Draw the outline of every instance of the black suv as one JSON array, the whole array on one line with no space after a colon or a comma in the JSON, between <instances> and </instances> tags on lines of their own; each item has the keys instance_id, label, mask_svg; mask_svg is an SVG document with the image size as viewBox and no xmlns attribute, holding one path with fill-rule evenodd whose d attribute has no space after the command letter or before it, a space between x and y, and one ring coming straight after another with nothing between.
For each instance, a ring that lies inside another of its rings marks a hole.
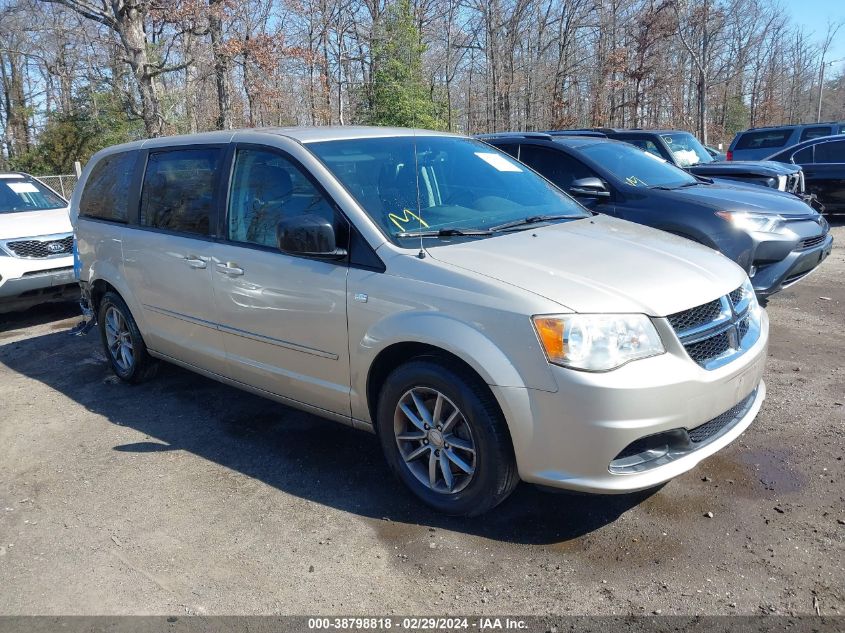
<instances>
[{"instance_id":1,"label":"black suv","mask_svg":"<svg viewBox=\"0 0 845 633\"><path fill-rule=\"evenodd\" d=\"M595 128L587 130L550 131L550 135L563 135L580 134L601 135L611 139L627 142L693 174L712 178L725 179L760 185L797 194L803 193L804 185L800 167L781 163L761 161L718 161L692 133L678 130L659 130Z\"/></svg>"},{"instance_id":2,"label":"black suv","mask_svg":"<svg viewBox=\"0 0 845 633\"><path fill-rule=\"evenodd\" d=\"M814 195L823 208L823 212L831 214L845 214L845 134L817 138L800 143L769 157L767 160L800 165L803 169L807 191Z\"/></svg>"},{"instance_id":3,"label":"black suv","mask_svg":"<svg viewBox=\"0 0 845 633\"><path fill-rule=\"evenodd\" d=\"M819 213L793 195L759 187L720 183L692 175L629 144L595 136L553 136L542 133L503 133L478 137L522 161L592 210L657 228L698 242L723 253L746 270L759 297L764 298L796 282L817 267L830 253L833 241L826 221Z\"/></svg>"}]
</instances>

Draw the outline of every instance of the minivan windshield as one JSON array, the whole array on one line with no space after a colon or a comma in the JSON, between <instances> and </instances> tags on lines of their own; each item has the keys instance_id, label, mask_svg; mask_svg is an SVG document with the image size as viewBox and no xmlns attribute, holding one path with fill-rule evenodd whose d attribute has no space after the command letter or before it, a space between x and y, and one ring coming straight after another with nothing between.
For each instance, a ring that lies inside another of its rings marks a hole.
<instances>
[{"instance_id":1,"label":"minivan windshield","mask_svg":"<svg viewBox=\"0 0 845 633\"><path fill-rule=\"evenodd\" d=\"M615 142L601 142L581 147L579 151L617 177L620 182L633 187L672 189L697 184L697 180L682 169L668 163L664 160L627 143Z\"/></svg>"},{"instance_id":2,"label":"minivan windshield","mask_svg":"<svg viewBox=\"0 0 845 633\"><path fill-rule=\"evenodd\" d=\"M678 164L683 167L706 163L714 162L714 158L710 154L693 134L686 132L681 132L677 133L672 133L660 134L668 146Z\"/></svg>"},{"instance_id":3,"label":"minivan windshield","mask_svg":"<svg viewBox=\"0 0 845 633\"><path fill-rule=\"evenodd\" d=\"M525 166L500 151L480 142L461 136L409 136L311 142L307 146L333 173L368 214L396 244L410 247L408 233L440 234L475 231L474 237L484 236L491 229L513 223L523 229L523 219L530 222L587 218L591 214L563 192Z\"/></svg>"},{"instance_id":4,"label":"minivan windshield","mask_svg":"<svg viewBox=\"0 0 845 633\"><path fill-rule=\"evenodd\" d=\"M40 210L64 208L68 204L60 197L38 181L32 178L14 175L16 176L0 176L0 213L7 213Z\"/></svg>"}]
</instances>

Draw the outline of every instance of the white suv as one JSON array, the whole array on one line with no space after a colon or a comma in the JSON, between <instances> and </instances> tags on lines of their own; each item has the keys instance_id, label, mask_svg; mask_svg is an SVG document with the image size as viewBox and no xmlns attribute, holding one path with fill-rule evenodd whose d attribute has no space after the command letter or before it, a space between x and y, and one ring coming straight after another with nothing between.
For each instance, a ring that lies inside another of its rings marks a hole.
<instances>
[{"instance_id":1,"label":"white suv","mask_svg":"<svg viewBox=\"0 0 845 633\"><path fill-rule=\"evenodd\" d=\"M30 176L18 173L2 173L0 177L0 313L23 309L43 302L72 299L79 294L73 270L73 239L67 202L54 191Z\"/></svg>"}]
</instances>

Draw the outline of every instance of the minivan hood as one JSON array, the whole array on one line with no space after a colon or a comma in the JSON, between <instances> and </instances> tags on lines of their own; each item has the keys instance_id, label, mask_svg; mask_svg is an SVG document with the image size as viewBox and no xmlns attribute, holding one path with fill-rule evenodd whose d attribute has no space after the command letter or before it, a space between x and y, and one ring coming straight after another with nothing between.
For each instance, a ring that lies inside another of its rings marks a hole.
<instances>
[{"instance_id":1,"label":"minivan hood","mask_svg":"<svg viewBox=\"0 0 845 633\"><path fill-rule=\"evenodd\" d=\"M785 216L801 216L816 215L815 211L795 195L760 186L753 187L746 185L734 186L721 181L713 184L705 184L659 192L667 197L687 202L694 201L710 206L715 211L746 211L775 213Z\"/></svg>"},{"instance_id":2,"label":"minivan hood","mask_svg":"<svg viewBox=\"0 0 845 633\"><path fill-rule=\"evenodd\" d=\"M56 209L6 213L0 213L0 239L6 239L68 233L72 233L68 207Z\"/></svg>"},{"instance_id":3,"label":"minivan hood","mask_svg":"<svg viewBox=\"0 0 845 633\"><path fill-rule=\"evenodd\" d=\"M606 216L597 216L480 240L432 247L427 250L434 259L519 287L556 302L573 311L585 313L643 313L652 316L664 316L705 303L730 292L742 284L746 277L745 272L729 259L711 249L658 230Z\"/></svg>"}]
</instances>

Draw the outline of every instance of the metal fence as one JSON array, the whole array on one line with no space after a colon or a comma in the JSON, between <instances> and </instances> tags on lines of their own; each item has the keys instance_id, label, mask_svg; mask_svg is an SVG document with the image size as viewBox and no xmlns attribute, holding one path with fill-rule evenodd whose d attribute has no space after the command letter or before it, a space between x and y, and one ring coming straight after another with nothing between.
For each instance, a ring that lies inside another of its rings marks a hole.
<instances>
[{"instance_id":1,"label":"metal fence","mask_svg":"<svg viewBox=\"0 0 845 633\"><path fill-rule=\"evenodd\" d=\"M73 173L68 175L57 175L35 176L35 178L62 195L65 199L69 199L78 181L78 177Z\"/></svg>"}]
</instances>

